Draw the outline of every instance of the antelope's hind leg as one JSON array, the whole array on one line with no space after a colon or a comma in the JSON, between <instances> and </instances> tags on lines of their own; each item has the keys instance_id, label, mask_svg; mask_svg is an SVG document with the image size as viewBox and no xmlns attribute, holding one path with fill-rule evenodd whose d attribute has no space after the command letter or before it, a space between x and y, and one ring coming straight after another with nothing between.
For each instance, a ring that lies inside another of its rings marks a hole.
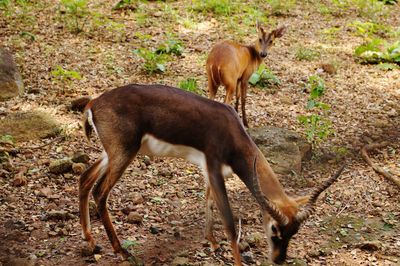
<instances>
[{"instance_id":1,"label":"antelope's hind leg","mask_svg":"<svg viewBox=\"0 0 400 266\"><path fill-rule=\"evenodd\" d=\"M217 241L214 236L213 231L214 220L213 219L213 208L214 204L212 192L210 186L211 185L207 185L206 190L206 205L205 214L206 218L205 225L205 237L211 244L212 250L217 251L220 247Z\"/></svg>"},{"instance_id":2,"label":"antelope's hind leg","mask_svg":"<svg viewBox=\"0 0 400 266\"><path fill-rule=\"evenodd\" d=\"M107 166L107 159L103 154L103 157L99 159L81 175L79 183L79 199L80 217L80 221L82 228L82 235L85 240L89 243L89 247L90 253L96 253L100 252L101 248L100 246L96 245L93 237L91 233L90 223L89 202L89 194L93 186L97 179L102 175L104 175L104 171Z\"/></svg>"},{"instance_id":3,"label":"antelope's hind leg","mask_svg":"<svg viewBox=\"0 0 400 266\"><path fill-rule=\"evenodd\" d=\"M109 162L105 174L100 178L98 182L95 186L92 192L97 206L99 215L103 224L109 239L111 243L115 253L119 253L126 259L134 257L125 249L122 247L112 224L107 207L107 202L108 196L111 190L116 183L122 175L125 170L133 159L137 152L138 148L137 149L128 151L123 149L113 149L114 152L108 153Z\"/></svg>"}]
</instances>

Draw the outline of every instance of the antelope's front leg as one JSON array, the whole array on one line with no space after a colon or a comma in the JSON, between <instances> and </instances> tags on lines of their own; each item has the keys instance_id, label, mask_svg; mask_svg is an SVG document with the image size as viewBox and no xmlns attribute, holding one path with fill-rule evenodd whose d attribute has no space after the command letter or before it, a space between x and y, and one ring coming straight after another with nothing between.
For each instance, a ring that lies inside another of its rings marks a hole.
<instances>
[{"instance_id":1,"label":"antelope's front leg","mask_svg":"<svg viewBox=\"0 0 400 266\"><path fill-rule=\"evenodd\" d=\"M213 197L211 189L209 185L207 185L206 192L206 205L205 214L206 218L205 225L205 238L209 241L210 241L212 248L215 251L219 249L219 247L220 247L213 234L213 227L214 223L213 216L213 211L212 209L214 204Z\"/></svg>"}]
</instances>

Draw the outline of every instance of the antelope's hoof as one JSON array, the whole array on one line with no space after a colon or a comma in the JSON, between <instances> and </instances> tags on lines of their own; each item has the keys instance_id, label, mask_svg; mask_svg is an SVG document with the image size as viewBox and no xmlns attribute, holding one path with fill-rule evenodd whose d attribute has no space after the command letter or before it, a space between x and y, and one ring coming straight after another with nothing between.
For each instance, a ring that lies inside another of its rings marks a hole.
<instances>
[{"instance_id":1,"label":"antelope's hoof","mask_svg":"<svg viewBox=\"0 0 400 266\"><path fill-rule=\"evenodd\" d=\"M93 249L93 254L100 254L102 250L102 247L101 246L96 244Z\"/></svg>"},{"instance_id":2,"label":"antelope's hoof","mask_svg":"<svg viewBox=\"0 0 400 266\"><path fill-rule=\"evenodd\" d=\"M92 255L101 253L102 247L98 245L96 245L93 247L90 245L84 244L81 249L81 252L82 256L86 257L87 256L92 256Z\"/></svg>"}]
</instances>

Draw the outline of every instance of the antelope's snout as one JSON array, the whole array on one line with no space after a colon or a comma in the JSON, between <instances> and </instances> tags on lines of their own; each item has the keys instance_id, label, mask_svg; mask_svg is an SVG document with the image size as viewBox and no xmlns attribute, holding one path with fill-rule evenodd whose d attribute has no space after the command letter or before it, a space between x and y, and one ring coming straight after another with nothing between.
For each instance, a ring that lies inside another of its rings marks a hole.
<instances>
[{"instance_id":1,"label":"antelope's snout","mask_svg":"<svg viewBox=\"0 0 400 266\"><path fill-rule=\"evenodd\" d=\"M263 59L264 58L267 56L267 52L266 51L264 52L263 50L261 53L260 51L260 55Z\"/></svg>"}]
</instances>

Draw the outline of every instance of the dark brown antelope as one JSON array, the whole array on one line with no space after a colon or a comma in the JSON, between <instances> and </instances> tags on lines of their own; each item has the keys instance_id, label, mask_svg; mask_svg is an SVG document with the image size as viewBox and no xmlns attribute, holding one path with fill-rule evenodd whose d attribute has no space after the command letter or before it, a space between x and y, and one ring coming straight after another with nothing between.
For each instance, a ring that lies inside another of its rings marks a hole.
<instances>
[{"instance_id":1,"label":"dark brown antelope","mask_svg":"<svg viewBox=\"0 0 400 266\"><path fill-rule=\"evenodd\" d=\"M107 199L111 190L137 153L160 156L180 157L199 165L203 171L206 181L206 237L211 241L213 248L218 246L212 232L212 204L216 205L222 216L227 236L230 240L236 265L241 265L236 229L225 186L224 178L233 172L238 175L256 199L261 208L271 248L271 259L276 263L282 263L285 259L289 241L298 230L300 226L311 214L318 195L335 181L343 169L313 192L303 211L299 211L299 203L305 199L296 200L287 196L267 161L245 130L237 114L232 107L171 87L160 85L137 85L133 84L112 90L89 102L86 108L84 119L85 134L89 138L92 131L96 133L100 140L104 149L103 155L88 169L81 175L79 184L80 218L84 236L93 252L98 249L91 234L88 201L89 193L95 183L93 194L102 222L115 252L120 253L126 258L131 255L121 245L115 232L107 210Z\"/></svg>"},{"instance_id":2,"label":"dark brown antelope","mask_svg":"<svg viewBox=\"0 0 400 266\"><path fill-rule=\"evenodd\" d=\"M267 34L265 30L257 23L258 38L253 45L243 45L230 41L223 41L215 45L212 49L207 59L206 68L208 79L208 84L209 98L214 100L219 86L224 85L226 92L225 103L230 105L234 92L236 96L235 110L238 111L239 98L241 98L242 119L245 126L248 127L248 124L245 109L248 81L255 70L257 70L263 60L267 55L267 51L273 43L274 39L282 37L287 27L281 27L274 30Z\"/></svg>"}]
</instances>

